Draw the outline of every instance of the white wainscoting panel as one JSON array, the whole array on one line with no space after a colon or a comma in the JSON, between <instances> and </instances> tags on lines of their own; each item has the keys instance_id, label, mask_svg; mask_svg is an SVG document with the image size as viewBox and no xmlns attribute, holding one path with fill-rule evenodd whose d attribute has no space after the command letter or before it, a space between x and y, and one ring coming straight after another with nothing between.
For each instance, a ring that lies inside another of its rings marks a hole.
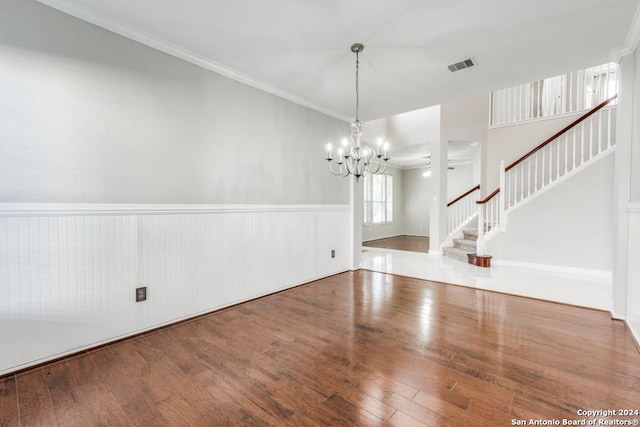
<instances>
[{"instance_id":1,"label":"white wainscoting panel","mask_svg":"<svg viewBox=\"0 0 640 427\"><path fill-rule=\"evenodd\" d=\"M118 206L82 205L23 206L0 204L0 339L3 344L0 353L0 375L159 326L310 281L349 269L349 207L345 205L331 206L180 206L152 207L124 205L119 212ZM135 303L135 289L140 286L147 286L147 301ZM331 249L336 250L336 258L331 258Z\"/></svg>"}]
</instances>

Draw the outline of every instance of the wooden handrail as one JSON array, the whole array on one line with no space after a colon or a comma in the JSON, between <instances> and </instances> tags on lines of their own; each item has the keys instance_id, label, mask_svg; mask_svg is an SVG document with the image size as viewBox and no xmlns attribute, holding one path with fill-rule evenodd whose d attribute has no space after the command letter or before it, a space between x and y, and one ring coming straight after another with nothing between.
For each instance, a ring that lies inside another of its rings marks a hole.
<instances>
[{"instance_id":1,"label":"wooden handrail","mask_svg":"<svg viewBox=\"0 0 640 427\"><path fill-rule=\"evenodd\" d=\"M485 204L499 193L500 189L499 188L495 190L484 199L482 200L476 201L476 204Z\"/></svg>"},{"instance_id":2,"label":"wooden handrail","mask_svg":"<svg viewBox=\"0 0 640 427\"><path fill-rule=\"evenodd\" d=\"M602 102L552 136L520 158L505 168L505 172L508 171L524 161L532 155L546 146L591 116L617 98L617 94ZM476 202L478 204L485 204L499 193L500 189L498 188L484 199Z\"/></svg>"},{"instance_id":3,"label":"wooden handrail","mask_svg":"<svg viewBox=\"0 0 640 427\"><path fill-rule=\"evenodd\" d=\"M475 191L480 189L480 185L479 184L464 193L453 200L447 204L447 208L448 207L454 204L463 198Z\"/></svg>"},{"instance_id":4,"label":"wooden handrail","mask_svg":"<svg viewBox=\"0 0 640 427\"><path fill-rule=\"evenodd\" d=\"M549 144L574 127L598 111L603 108L612 101L617 98L617 94L602 102L585 114L571 123L561 130L546 140L538 146L514 162L509 165L505 168L505 172L508 171L524 161L526 159Z\"/></svg>"}]
</instances>

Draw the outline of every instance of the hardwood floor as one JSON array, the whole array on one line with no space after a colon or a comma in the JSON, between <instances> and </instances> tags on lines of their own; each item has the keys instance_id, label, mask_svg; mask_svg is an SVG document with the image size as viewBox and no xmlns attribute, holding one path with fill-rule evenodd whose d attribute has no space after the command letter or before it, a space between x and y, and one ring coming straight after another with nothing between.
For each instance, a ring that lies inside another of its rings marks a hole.
<instances>
[{"instance_id":1,"label":"hardwood floor","mask_svg":"<svg viewBox=\"0 0 640 427\"><path fill-rule=\"evenodd\" d=\"M335 276L116 343L0 380L0 425L92 426L225 425L289 425L508 426L515 419L586 419L576 413L578 409L640 409L640 355L624 325L603 312L362 270Z\"/></svg>"},{"instance_id":2,"label":"hardwood floor","mask_svg":"<svg viewBox=\"0 0 640 427\"><path fill-rule=\"evenodd\" d=\"M380 239L364 242L362 245L366 247L374 247L407 251L428 253L429 249L429 237L411 236L403 235L401 236L396 236L388 238Z\"/></svg>"}]
</instances>

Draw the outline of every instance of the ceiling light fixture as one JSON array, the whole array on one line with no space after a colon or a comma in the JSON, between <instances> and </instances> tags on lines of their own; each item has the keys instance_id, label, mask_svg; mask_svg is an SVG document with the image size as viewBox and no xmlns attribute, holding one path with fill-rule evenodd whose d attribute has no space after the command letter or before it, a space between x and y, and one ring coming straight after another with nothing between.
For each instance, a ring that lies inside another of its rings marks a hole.
<instances>
[{"instance_id":1,"label":"ceiling light fixture","mask_svg":"<svg viewBox=\"0 0 640 427\"><path fill-rule=\"evenodd\" d=\"M351 51L356 54L356 72L355 76L356 98L356 111L355 122L351 123L349 140L342 138L341 145L337 151L338 156L337 165L337 170L334 170L333 163L333 148L331 143L327 144L327 161L329 165L329 169L332 174L346 177L352 174L354 175L357 183L359 178L368 174L374 175L379 174L384 174L387 167L389 145L381 137L377 142L377 149L367 146L362 140L362 129L363 125L359 120L359 53L363 51L365 45L358 43L351 45Z\"/></svg>"}]
</instances>

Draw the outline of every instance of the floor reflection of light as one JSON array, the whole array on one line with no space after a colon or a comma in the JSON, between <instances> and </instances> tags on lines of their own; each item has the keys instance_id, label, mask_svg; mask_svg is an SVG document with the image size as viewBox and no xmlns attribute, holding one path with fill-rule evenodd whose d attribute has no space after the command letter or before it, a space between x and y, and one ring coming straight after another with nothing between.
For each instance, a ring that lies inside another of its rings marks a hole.
<instances>
[{"instance_id":1,"label":"floor reflection of light","mask_svg":"<svg viewBox=\"0 0 640 427\"><path fill-rule=\"evenodd\" d=\"M380 313L385 309L388 302L392 300L393 290L393 285L388 283L386 276L374 276L370 283L370 287L364 289L363 301L373 313Z\"/></svg>"},{"instance_id":2,"label":"floor reflection of light","mask_svg":"<svg viewBox=\"0 0 640 427\"><path fill-rule=\"evenodd\" d=\"M523 296L605 310L609 310L612 303L611 277L590 276L578 272L570 273L529 266L505 265L494 265L490 268L478 267L446 257L413 252L368 247L362 258L361 267L365 269L410 277L447 283Z\"/></svg>"},{"instance_id":3,"label":"floor reflection of light","mask_svg":"<svg viewBox=\"0 0 640 427\"><path fill-rule=\"evenodd\" d=\"M420 336L421 340L427 340L431 338L433 322L432 324L432 311L433 305L431 300L424 300L421 305L419 311L420 325L419 323L420 331Z\"/></svg>"},{"instance_id":4,"label":"floor reflection of light","mask_svg":"<svg viewBox=\"0 0 640 427\"><path fill-rule=\"evenodd\" d=\"M373 265L373 268L383 270L389 270L393 269L394 265L393 260L393 254L381 252L382 253L376 253L373 257L371 261Z\"/></svg>"}]
</instances>

